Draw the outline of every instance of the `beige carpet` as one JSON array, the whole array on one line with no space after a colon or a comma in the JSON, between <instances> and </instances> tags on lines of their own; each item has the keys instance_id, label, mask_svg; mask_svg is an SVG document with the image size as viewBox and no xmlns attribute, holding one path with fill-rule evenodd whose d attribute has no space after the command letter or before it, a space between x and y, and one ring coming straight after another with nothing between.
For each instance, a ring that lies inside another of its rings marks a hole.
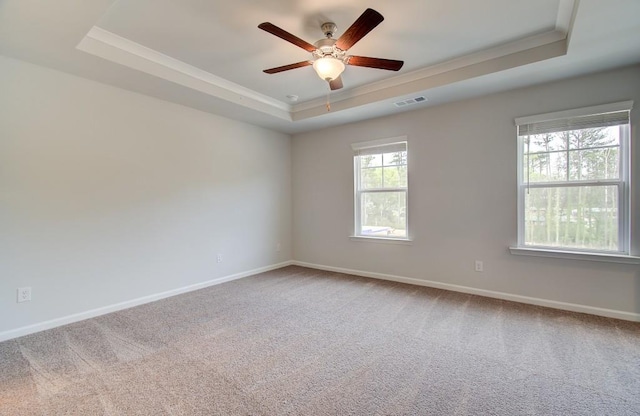
<instances>
[{"instance_id":1,"label":"beige carpet","mask_svg":"<svg viewBox=\"0 0 640 416\"><path fill-rule=\"evenodd\" d=\"M13 340L0 343L0 414L7 415L348 415L640 415L640 324L558 311L485 298L296 267L289 267Z\"/></svg>"}]
</instances>

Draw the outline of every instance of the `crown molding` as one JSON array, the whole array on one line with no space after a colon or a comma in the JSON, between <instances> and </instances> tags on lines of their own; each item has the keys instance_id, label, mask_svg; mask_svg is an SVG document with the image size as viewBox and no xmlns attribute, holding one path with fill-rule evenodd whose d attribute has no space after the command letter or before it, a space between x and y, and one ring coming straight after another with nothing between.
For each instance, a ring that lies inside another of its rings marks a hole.
<instances>
[{"instance_id":1,"label":"crown molding","mask_svg":"<svg viewBox=\"0 0 640 416\"><path fill-rule=\"evenodd\" d=\"M549 32L533 36L466 55L414 71L342 92L332 95L332 108L341 101L352 100L360 96L381 92L385 99L399 96L405 93L396 94L395 90L403 85L414 84L423 84L431 88L487 74L486 67L493 66L494 70L489 72L496 72L533 62L544 60L566 54L566 34L555 30ZM294 121L297 113L301 113L314 108L324 106L324 100L319 98L293 105ZM463 76L452 76L463 68L467 68ZM529 53L531 57L522 56ZM414 90L406 93L412 93L418 90Z\"/></svg>"},{"instance_id":2,"label":"crown molding","mask_svg":"<svg viewBox=\"0 0 640 416\"><path fill-rule=\"evenodd\" d=\"M566 55L580 0L560 0L554 30L520 39L452 59L410 72L400 74L384 80L338 92L332 95L332 113L407 95L524 65ZM319 98L291 105L237 84L98 27L94 26L77 46L77 49L215 97L290 122L298 121L327 114L325 99Z\"/></svg>"},{"instance_id":3,"label":"crown molding","mask_svg":"<svg viewBox=\"0 0 640 416\"><path fill-rule=\"evenodd\" d=\"M570 37L573 26L577 12L580 0L560 0L556 21L556 25L555 30L564 33L568 40L569 36Z\"/></svg>"},{"instance_id":4,"label":"crown molding","mask_svg":"<svg viewBox=\"0 0 640 416\"><path fill-rule=\"evenodd\" d=\"M393 98L423 90L440 86L515 67L564 55L566 55L571 34L580 0L560 0L554 30L520 39L490 48L465 55L410 72L399 75L332 95L332 110L352 108L347 102L358 101L358 97L376 95L380 100ZM321 98L293 105L293 121L303 119L324 113L325 100ZM490 67L495 68L487 72Z\"/></svg>"},{"instance_id":5,"label":"crown molding","mask_svg":"<svg viewBox=\"0 0 640 416\"><path fill-rule=\"evenodd\" d=\"M285 120L291 121L291 106L287 104L232 82L174 58L115 34L97 26L93 26L76 48L80 50L120 64L176 83L239 105L269 114Z\"/></svg>"}]
</instances>

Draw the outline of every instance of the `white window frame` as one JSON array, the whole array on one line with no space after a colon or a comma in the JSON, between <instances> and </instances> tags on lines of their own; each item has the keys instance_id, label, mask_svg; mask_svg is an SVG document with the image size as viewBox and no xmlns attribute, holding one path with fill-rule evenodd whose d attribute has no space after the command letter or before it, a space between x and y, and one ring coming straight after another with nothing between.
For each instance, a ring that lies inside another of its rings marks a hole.
<instances>
[{"instance_id":1,"label":"white window frame","mask_svg":"<svg viewBox=\"0 0 640 416\"><path fill-rule=\"evenodd\" d=\"M353 232L350 238L356 241L369 241L402 244L410 244L411 240L409 230L409 175L408 171L409 167L409 159L408 142L406 136L395 137L356 143L352 143L351 146L354 153L353 159L354 167L354 223ZM360 190L360 176L361 172L360 165L359 151L366 149L378 149L382 150L388 146L396 145L397 144L403 144L407 152L407 187ZM362 235L361 200L362 193L372 193L375 192L405 192L405 217L406 233L405 237Z\"/></svg>"},{"instance_id":2,"label":"white window frame","mask_svg":"<svg viewBox=\"0 0 640 416\"><path fill-rule=\"evenodd\" d=\"M615 262L636 264L640 263L640 257L630 255L632 249L630 230L631 196L631 177L630 154L631 128L630 123L620 138L620 178L612 180L599 180L574 182L530 183L523 177L524 139L518 135L517 140L517 222L517 247L509 247L512 254ZM555 247L525 244L525 217L524 208L525 195L527 188L538 188L584 186L602 186L605 185L618 185L618 251L612 251ZM517 127L541 122L625 111L630 111L633 106L633 101L621 102L577 109L518 118L514 120Z\"/></svg>"}]
</instances>

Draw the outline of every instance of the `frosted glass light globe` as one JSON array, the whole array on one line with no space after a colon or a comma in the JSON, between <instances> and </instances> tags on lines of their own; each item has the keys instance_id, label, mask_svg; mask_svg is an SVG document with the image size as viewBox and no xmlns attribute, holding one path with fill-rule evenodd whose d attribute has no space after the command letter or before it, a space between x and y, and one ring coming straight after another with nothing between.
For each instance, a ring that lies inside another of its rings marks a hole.
<instances>
[{"instance_id":1,"label":"frosted glass light globe","mask_svg":"<svg viewBox=\"0 0 640 416\"><path fill-rule=\"evenodd\" d=\"M327 56L325 57L319 58L314 61L313 66L314 69L320 78L327 81L332 81L339 77L346 67L342 61L332 57Z\"/></svg>"}]
</instances>

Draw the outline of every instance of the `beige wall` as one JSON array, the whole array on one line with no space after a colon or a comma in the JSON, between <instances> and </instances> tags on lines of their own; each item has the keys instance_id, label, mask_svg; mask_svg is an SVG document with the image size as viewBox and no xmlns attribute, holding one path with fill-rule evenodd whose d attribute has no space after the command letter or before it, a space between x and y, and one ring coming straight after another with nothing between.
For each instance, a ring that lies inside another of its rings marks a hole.
<instances>
[{"instance_id":1,"label":"beige wall","mask_svg":"<svg viewBox=\"0 0 640 416\"><path fill-rule=\"evenodd\" d=\"M295 136L289 136L0 56L0 334L15 334L15 330L145 297L276 264L292 259L312 264L386 274L640 314L640 266L513 256L506 249L516 241L516 206L515 117L631 99L640 100L639 66L632 68L469 100ZM352 242L353 196L351 142L407 135L410 152L409 222L414 241L410 246ZM34 301L16 304L16 287L32 286ZM640 161L637 129L640 119L637 109L632 114L634 159ZM640 222L638 208L633 215L637 251ZM474 273L473 261L484 260L485 273ZM640 180L634 181L635 208L640 202ZM215 253L223 253L223 263L216 263Z\"/></svg>"},{"instance_id":2,"label":"beige wall","mask_svg":"<svg viewBox=\"0 0 640 416\"><path fill-rule=\"evenodd\" d=\"M293 151L294 258L298 261L319 265L400 276L548 300L635 313L640 312L640 266L573 260L524 257L510 254L507 247L516 244L516 131L513 119L517 117L633 99L640 107L640 68L636 67L463 101L294 136ZM348 238L353 228L353 195L351 143L405 135L409 138L409 227L415 241L410 246L352 241ZM633 174L634 179L640 177L639 111L637 107L632 113L633 146L636 165ZM638 241L640 221L640 180L634 180L635 210L633 214L636 255L640 245ZM476 273L473 266L476 259L484 261L484 273Z\"/></svg>"},{"instance_id":3,"label":"beige wall","mask_svg":"<svg viewBox=\"0 0 640 416\"><path fill-rule=\"evenodd\" d=\"M286 261L291 259L291 161L289 136L0 56L0 334L5 331L135 299ZM32 302L16 304L16 287L32 286ZM223 263L216 263L217 252L223 253ZM278 241L282 246L280 253L275 250Z\"/></svg>"}]
</instances>

